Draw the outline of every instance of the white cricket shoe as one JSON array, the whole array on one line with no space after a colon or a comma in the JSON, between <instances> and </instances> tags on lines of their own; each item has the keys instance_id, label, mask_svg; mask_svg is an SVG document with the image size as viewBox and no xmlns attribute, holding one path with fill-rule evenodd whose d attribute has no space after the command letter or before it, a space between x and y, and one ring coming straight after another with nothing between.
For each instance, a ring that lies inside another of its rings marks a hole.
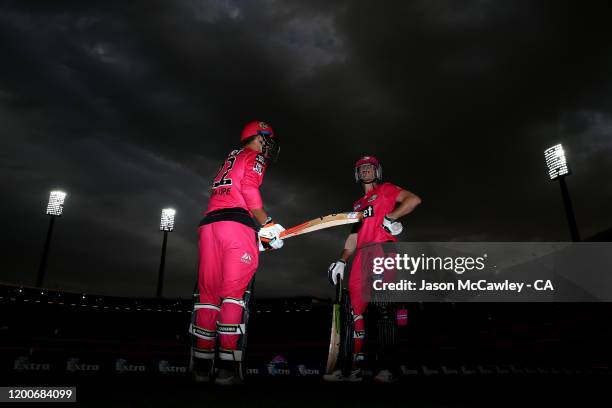
<instances>
[{"instance_id":1,"label":"white cricket shoe","mask_svg":"<svg viewBox=\"0 0 612 408\"><path fill-rule=\"evenodd\" d=\"M391 372L391 371L385 369L385 370L378 371L380 372L374 377L374 382L381 383L393 383L398 381L398 380Z\"/></svg>"}]
</instances>

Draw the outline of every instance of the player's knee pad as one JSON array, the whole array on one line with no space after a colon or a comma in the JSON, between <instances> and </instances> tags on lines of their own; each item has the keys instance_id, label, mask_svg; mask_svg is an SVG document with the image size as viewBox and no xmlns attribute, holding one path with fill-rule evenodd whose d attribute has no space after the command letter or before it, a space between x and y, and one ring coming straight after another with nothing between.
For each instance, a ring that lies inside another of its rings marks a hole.
<instances>
[{"instance_id":1,"label":"player's knee pad","mask_svg":"<svg viewBox=\"0 0 612 408\"><path fill-rule=\"evenodd\" d=\"M227 297L223 299L221 303L221 307L223 307L223 305L235 304L236 305L244 310L246 309L247 305L244 299L240 299L231 297Z\"/></svg>"},{"instance_id":2,"label":"player's knee pad","mask_svg":"<svg viewBox=\"0 0 612 408\"><path fill-rule=\"evenodd\" d=\"M229 324L217 322L217 331L216 331L219 335L238 336L245 334L246 328L244 324L242 323L233 324Z\"/></svg>"},{"instance_id":3,"label":"player's knee pad","mask_svg":"<svg viewBox=\"0 0 612 408\"><path fill-rule=\"evenodd\" d=\"M233 343L231 349L223 346L224 340L219 348L219 357L221 360L242 361L244 349L246 348L246 331L250 309L249 305L250 291L241 299L228 297L223 299L222 305L235 305L235 307L239 307L241 311L241 316L240 323L231 323L233 324L217 322L217 333L221 336L237 336L237 340L231 340L227 343ZM234 343L236 346L235 350L233 347Z\"/></svg>"},{"instance_id":4,"label":"player's knee pad","mask_svg":"<svg viewBox=\"0 0 612 408\"><path fill-rule=\"evenodd\" d=\"M229 349L219 348L218 352L219 358L220 360L227 361L232 361L241 362L243 358L243 350L237 349L239 350L233 350Z\"/></svg>"},{"instance_id":5,"label":"player's knee pad","mask_svg":"<svg viewBox=\"0 0 612 408\"><path fill-rule=\"evenodd\" d=\"M365 360L365 355L362 351L364 345L365 337L365 322L363 314L355 314L351 309L351 317L353 330L352 331L352 357L353 365L361 366Z\"/></svg>"},{"instance_id":6,"label":"player's knee pad","mask_svg":"<svg viewBox=\"0 0 612 408\"><path fill-rule=\"evenodd\" d=\"M203 303L195 303L190 326L190 332L194 337L206 340L214 341L216 339L217 331L213 329L204 328L197 325L197 314L198 310L205 310L203 309L211 310L215 313L218 313L220 311L220 307L216 305Z\"/></svg>"},{"instance_id":7,"label":"player's knee pad","mask_svg":"<svg viewBox=\"0 0 612 408\"><path fill-rule=\"evenodd\" d=\"M197 359L208 360L214 360L215 358L215 354L216 354L214 349L206 349L202 348L194 347L192 351L192 355Z\"/></svg>"},{"instance_id":8,"label":"player's knee pad","mask_svg":"<svg viewBox=\"0 0 612 408\"><path fill-rule=\"evenodd\" d=\"M363 340L365 337L365 323L364 316L360 314L356 314L351 310L352 328L352 337L355 339L359 339Z\"/></svg>"},{"instance_id":9,"label":"player's knee pad","mask_svg":"<svg viewBox=\"0 0 612 408\"><path fill-rule=\"evenodd\" d=\"M216 330L202 327L197 324L197 317L198 311L205 310L209 310L216 314L220 311L220 307L217 305L198 302L199 294L197 290L194 293L194 303L189 330L192 337L192 357L196 359L207 360L214 360L215 356L215 344L217 335Z\"/></svg>"},{"instance_id":10,"label":"player's knee pad","mask_svg":"<svg viewBox=\"0 0 612 408\"><path fill-rule=\"evenodd\" d=\"M217 323L217 331L221 334L244 334L245 330L245 318L247 317L248 311L247 303L242 299L227 297L222 300L221 307L224 310L223 315L235 321L235 317L240 313L240 324L225 324Z\"/></svg>"}]
</instances>

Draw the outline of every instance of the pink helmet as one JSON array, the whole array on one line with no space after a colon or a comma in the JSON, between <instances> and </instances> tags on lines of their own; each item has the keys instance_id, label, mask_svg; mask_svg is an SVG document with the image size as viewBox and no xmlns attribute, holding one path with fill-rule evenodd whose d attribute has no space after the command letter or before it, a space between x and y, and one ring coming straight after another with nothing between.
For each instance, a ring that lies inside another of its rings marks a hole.
<instances>
[{"instance_id":1,"label":"pink helmet","mask_svg":"<svg viewBox=\"0 0 612 408\"><path fill-rule=\"evenodd\" d=\"M357 182L363 182L359 175L359 168L364 165L373 165L375 168L375 181L379 182L382 181L382 167L380 163L376 157L372 156L364 156L358 160L355 164L354 170L355 180Z\"/></svg>"},{"instance_id":2,"label":"pink helmet","mask_svg":"<svg viewBox=\"0 0 612 408\"><path fill-rule=\"evenodd\" d=\"M280 152L280 145L278 137L275 135L273 130L270 125L262 121L251 121L245 125L241 133L241 141L244 141L250 137L259 135L263 137L264 141L264 148L263 152L265 156L273 161L276 161Z\"/></svg>"},{"instance_id":3,"label":"pink helmet","mask_svg":"<svg viewBox=\"0 0 612 408\"><path fill-rule=\"evenodd\" d=\"M270 125L265 122L261 121L252 121L247 123L241 132L241 136L240 140L243 141L248 138L254 136L258 135L267 136L274 139L274 134L273 130Z\"/></svg>"}]
</instances>

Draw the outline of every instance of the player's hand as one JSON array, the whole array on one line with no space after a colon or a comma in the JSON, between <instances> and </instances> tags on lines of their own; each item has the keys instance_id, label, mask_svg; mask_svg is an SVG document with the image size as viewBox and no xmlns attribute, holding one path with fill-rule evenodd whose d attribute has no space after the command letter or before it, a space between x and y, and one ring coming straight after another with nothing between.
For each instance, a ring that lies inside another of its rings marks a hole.
<instances>
[{"instance_id":1,"label":"player's hand","mask_svg":"<svg viewBox=\"0 0 612 408\"><path fill-rule=\"evenodd\" d=\"M280 224L276 224L270 221L261 227L258 233L259 241L259 250L262 251L277 249L283 248L284 243L282 239L280 239L280 233L285 230Z\"/></svg>"},{"instance_id":2,"label":"player's hand","mask_svg":"<svg viewBox=\"0 0 612 408\"><path fill-rule=\"evenodd\" d=\"M341 259L333 263L332 263L328 269L328 276L329 280L332 285L336 285L338 282L338 278L343 281L344 275L344 270L347 262Z\"/></svg>"},{"instance_id":3,"label":"player's hand","mask_svg":"<svg viewBox=\"0 0 612 408\"><path fill-rule=\"evenodd\" d=\"M382 226L387 232L394 236L398 235L402 232L403 228L401 222L392 219L387 216L385 216L383 221Z\"/></svg>"}]
</instances>

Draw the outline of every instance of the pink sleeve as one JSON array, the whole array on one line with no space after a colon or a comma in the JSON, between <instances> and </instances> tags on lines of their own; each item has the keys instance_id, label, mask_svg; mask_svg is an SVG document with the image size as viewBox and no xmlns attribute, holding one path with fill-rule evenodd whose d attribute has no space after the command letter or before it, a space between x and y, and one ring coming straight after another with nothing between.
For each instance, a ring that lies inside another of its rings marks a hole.
<instances>
[{"instance_id":1,"label":"pink sleeve","mask_svg":"<svg viewBox=\"0 0 612 408\"><path fill-rule=\"evenodd\" d=\"M385 194L392 202L396 201L399 194L402 190L403 189L391 183L388 183L387 186Z\"/></svg>"},{"instance_id":2,"label":"pink sleeve","mask_svg":"<svg viewBox=\"0 0 612 408\"><path fill-rule=\"evenodd\" d=\"M242 180L242 194L249 209L262 208L263 204L259 188L262 183L265 170L265 160L263 156L259 154L253 154L248 157L245 163L244 176Z\"/></svg>"}]
</instances>

